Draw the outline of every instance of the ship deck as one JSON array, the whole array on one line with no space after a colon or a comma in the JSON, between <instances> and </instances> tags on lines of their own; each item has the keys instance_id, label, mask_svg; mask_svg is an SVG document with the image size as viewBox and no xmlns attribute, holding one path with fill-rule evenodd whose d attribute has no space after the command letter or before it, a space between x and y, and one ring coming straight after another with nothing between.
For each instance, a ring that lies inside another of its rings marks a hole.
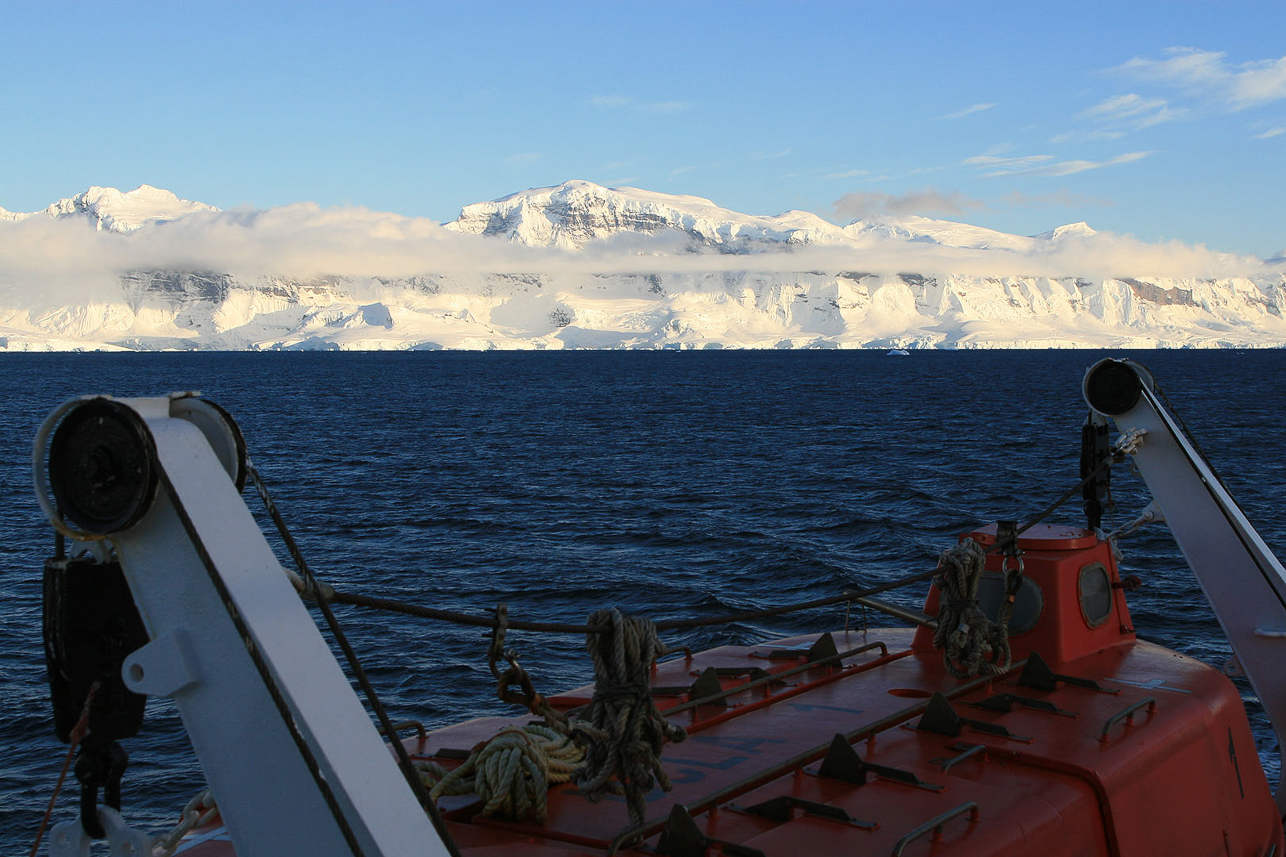
<instances>
[{"instance_id":1,"label":"ship deck","mask_svg":"<svg viewBox=\"0 0 1286 857\"><path fill-rule=\"evenodd\" d=\"M915 650L912 629L879 629L793 637L755 646L726 646L661 662L653 672L654 699L659 709L689 731L688 740L665 746L661 757L674 789L650 793L646 827L625 842L618 839L629 820L623 797L591 803L570 783L550 788L548 819L542 824L483 818L476 795L441 798L438 805L462 855L601 855L612 852L693 855L931 854L950 846L950 854L1267 854L1275 844L1281 854L1282 833L1236 690L1216 669L1142 640L1105 649L1050 671L1037 656L992 679L957 680L944 671L939 653ZM412 756L453 768L475 746L510 726L536 722L529 717L485 717L401 739ZM232 853L226 838L213 829L185 852L195 857ZM549 698L563 712L589 703L594 687L589 685Z\"/></svg>"}]
</instances>

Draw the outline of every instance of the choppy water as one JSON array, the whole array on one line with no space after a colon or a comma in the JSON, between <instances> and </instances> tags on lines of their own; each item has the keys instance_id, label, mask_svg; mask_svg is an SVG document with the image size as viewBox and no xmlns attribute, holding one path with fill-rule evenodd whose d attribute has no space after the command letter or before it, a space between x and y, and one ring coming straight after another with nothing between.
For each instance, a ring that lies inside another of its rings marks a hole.
<instances>
[{"instance_id":1,"label":"choppy water","mask_svg":"<svg viewBox=\"0 0 1286 857\"><path fill-rule=\"evenodd\" d=\"M0 543L0 854L27 853L65 752L53 736L40 639L40 568L53 543L29 489L30 443L37 425L58 402L77 394L149 395L198 388L232 412L306 554L321 577L342 588L476 612L507 600L512 617L577 621L606 604L660 618L719 613L833 594L850 581L868 584L929 568L960 530L995 518L1027 518L1076 481L1083 370L1102 355L1085 352L925 352L899 358L868 352L677 353L436 353L399 354L286 353L240 354L5 355L0 361L0 480L4 504ZM1286 524L1278 513L1286 487L1286 445L1280 422L1286 395L1286 352L1150 352L1134 356L1148 365L1270 546L1286 550ZM479 631L342 608L340 616L394 716L438 725L483 713L499 713ZM1125 572L1140 574L1147 587L1130 597L1137 628L1148 638L1218 665L1229 655L1225 641L1163 527L1126 544ZM133 759L123 787L127 819L147 829L165 829L201 779L172 706L153 700L143 734L127 743ZM550 691L587 681L590 669L577 639L512 634L540 688ZM832 609L670 639L694 647L825 629L844 621ZM1118 479L1121 523L1146 503L1136 479ZM1277 766L1271 730L1253 711L1266 765ZM56 821L74 816L74 782L60 800ZM892 597L918 606L923 589ZM1058 519L1080 523L1075 505Z\"/></svg>"}]
</instances>

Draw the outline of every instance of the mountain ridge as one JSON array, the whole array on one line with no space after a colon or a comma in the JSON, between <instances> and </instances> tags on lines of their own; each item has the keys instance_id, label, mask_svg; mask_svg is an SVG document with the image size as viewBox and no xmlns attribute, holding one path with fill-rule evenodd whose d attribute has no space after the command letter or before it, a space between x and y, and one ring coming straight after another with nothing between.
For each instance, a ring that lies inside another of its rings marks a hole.
<instances>
[{"instance_id":1,"label":"mountain ridge","mask_svg":"<svg viewBox=\"0 0 1286 857\"><path fill-rule=\"evenodd\" d=\"M126 193L97 186L32 214L0 213L0 350L560 348L975 347L1278 347L1286 344L1286 275L1251 263L1249 275L1209 273L1219 255L1163 248L1152 256L1193 271L1157 277L1128 267L1121 238L1073 222L1034 236L1018 236L961 223L914 216L862 219L842 226L801 210L766 216L740 214L704 198L572 181L466 206L446 225L374 212L301 205L256 212L228 212L146 185ZM16 249L5 256L6 237L34 227L57 249L40 267ZM1076 273L1076 258L1122 258L1120 272ZM1062 253L1068 273L1023 272ZM87 220L107 242L85 243L84 232L57 227ZM305 261L317 274L288 272Z\"/></svg>"},{"instance_id":2,"label":"mountain ridge","mask_svg":"<svg viewBox=\"0 0 1286 857\"><path fill-rule=\"evenodd\" d=\"M83 192L54 202L41 211L24 213L10 212L0 207L0 220L17 221L43 214L56 218L83 217L92 222L97 230L122 233L132 232L150 224L170 221L200 211L218 212L217 207L180 198L170 191L143 184L131 191L122 192L115 188L92 186Z\"/></svg>"}]
</instances>

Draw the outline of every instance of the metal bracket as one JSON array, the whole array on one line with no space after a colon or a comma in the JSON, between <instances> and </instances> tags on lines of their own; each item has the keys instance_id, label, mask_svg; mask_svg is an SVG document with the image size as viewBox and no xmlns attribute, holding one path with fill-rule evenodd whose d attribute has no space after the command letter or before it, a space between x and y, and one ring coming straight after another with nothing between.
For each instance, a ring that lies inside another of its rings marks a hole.
<instances>
[{"instance_id":1,"label":"metal bracket","mask_svg":"<svg viewBox=\"0 0 1286 857\"><path fill-rule=\"evenodd\" d=\"M787 648L774 649L763 655L753 654L752 656L776 660L789 660L803 657L809 663L833 657L838 654L838 649L831 633L827 631L806 649L802 646Z\"/></svg>"},{"instance_id":2,"label":"metal bracket","mask_svg":"<svg viewBox=\"0 0 1286 857\"><path fill-rule=\"evenodd\" d=\"M972 707L1004 713L1010 713L1015 705L1034 710L1069 717L1078 717L1078 713L1061 709L1050 702L1009 693L1005 693L989 697L981 702L971 702L966 704Z\"/></svg>"},{"instance_id":3,"label":"metal bracket","mask_svg":"<svg viewBox=\"0 0 1286 857\"><path fill-rule=\"evenodd\" d=\"M1091 679L1055 673L1038 653L1033 651L1029 656L1022 672L1017 682L1019 686L1044 691L1056 690L1058 682L1073 686L1111 694L1120 694L1119 690L1106 688Z\"/></svg>"},{"instance_id":4,"label":"metal bracket","mask_svg":"<svg viewBox=\"0 0 1286 857\"><path fill-rule=\"evenodd\" d=\"M759 667L715 667L715 674L721 678L725 677L732 678L744 676L753 681L769 675L767 671Z\"/></svg>"},{"instance_id":5,"label":"metal bracket","mask_svg":"<svg viewBox=\"0 0 1286 857\"><path fill-rule=\"evenodd\" d=\"M690 699L694 700L721 694L723 689L717 670L713 667L707 667L686 691ZM728 704L725 696L714 700L707 704L713 706L726 708Z\"/></svg>"},{"instance_id":6,"label":"metal bracket","mask_svg":"<svg viewBox=\"0 0 1286 857\"><path fill-rule=\"evenodd\" d=\"M808 651L806 658L809 663L820 661L832 658L838 655L839 651L831 633L826 631L813 645Z\"/></svg>"},{"instance_id":7,"label":"metal bracket","mask_svg":"<svg viewBox=\"0 0 1286 857\"><path fill-rule=\"evenodd\" d=\"M733 678L745 676L752 681L757 681L768 676L768 672L758 667L729 667L723 668L707 667L693 684L686 686L655 686L650 688L650 692L653 697L673 697L687 695L693 700L724 693L719 679L725 677ZM726 699L712 700L709 705L727 707ZM736 692L734 688L729 694Z\"/></svg>"},{"instance_id":8,"label":"metal bracket","mask_svg":"<svg viewBox=\"0 0 1286 857\"><path fill-rule=\"evenodd\" d=\"M1099 737L1101 743L1107 742L1110 731L1115 724L1124 721L1127 726L1134 725L1134 715L1142 708L1147 707L1150 716L1155 712L1157 704L1155 698L1148 696L1136 702L1108 718L1104 725Z\"/></svg>"},{"instance_id":9,"label":"metal bracket","mask_svg":"<svg viewBox=\"0 0 1286 857\"><path fill-rule=\"evenodd\" d=\"M987 758L988 746L981 744L968 745L958 742L954 742L946 749L963 751L957 755L948 759L938 758L930 760L940 765L940 772L946 773L954 766L976 755L981 754L983 758Z\"/></svg>"},{"instance_id":10,"label":"metal bracket","mask_svg":"<svg viewBox=\"0 0 1286 857\"><path fill-rule=\"evenodd\" d=\"M896 844L892 852L892 857L900 857L911 842L929 833L933 833L933 840L937 841L941 835L941 829L946 822L966 813L970 815L968 823L971 826L978 823L980 814L976 802L970 801L924 823L900 839Z\"/></svg>"},{"instance_id":11,"label":"metal bracket","mask_svg":"<svg viewBox=\"0 0 1286 857\"><path fill-rule=\"evenodd\" d=\"M842 734L837 733L834 737L827 753L816 775L846 782L857 786L866 785L869 773L890 781L934 791L941 791L943 787L920 780L914 773L897 768L865 762Z\"/></svg>"},{"instance_id":12,"label":"metal bracket","mask_svg":"<svg viewBox=\"0 0 1286 857\"><path fill-rule=\"evenodd\" d=\"M122 666L122 676L127 688L135 693L152 696L171 697L199 681L199 671L196 667L196 659L184 630L176 628L149 643L127 656Z\"/></svg>"},{"instance_id":13,"label":"metal bracket","mask_svg":"<svg viewBox=\"0 0 1286 857\"><path fill-rule=\"evenodd\" d=\"M1145 437L1148 433L1146 429L1132 429L1129 431L1121 434L1114 445L1115 451L1119 454L1132 455L1136 453L1143 442Z\"/></svg>"},{"instance_id":14,"label":"metal bracket","mask_svg":"<svg viewBox=\"0 0 1286 857\"><path fill-rule=\"evenodd\" d=\"M128 827L119 812L107 807L99 807L98 818L104 829L112 857L138 856L152 854L152 838L140 831ZM87 857L91 852L91 839L77 819L54 826L51 832L49 851L50 857Z\"/></svg>"},{"instance_id":15,"label":"metal bracket","mask_svg":"<svg viewBox=\"0 0 1286 857\"><path fill-rule=\"evenodd\" d=\"M878 823L855 818L849 815L843 808L800 798L790 795L783 795L748 807L732 806L730 808L781 823L787 822L793 819L795 809L800 809L807 815L851 825L862 829L873 830L878 828Z\"/></svg>"},{"instance_id":16,"label":"metal bracket","mask_svg":"<svg viewBox=\"0 0 1286 857\"><path fill-rule=\"evenodd\" d=\"M711 838L703 834L684 806L676 803L672 808L670 814L656 846L657 853L674 857L706 857L711 845L718 845L720 853L734 857L766 857L760 850L739 844Z\"/></svg>"},{"instance_id":17,"label":"metal bracket","mask_svg":"<svg viewBox=\"0 0 1286 857\"><path fill-rule=\"evenodd\" d=\"M940 691L933 695L919 722L914 728L920 731L927 731L951 737L958 737L964 726L983 733L1030 743L1031 738L1015 735L1002 725L961 717L952 707L949 701Z\"/></svg>"}]
</instances>

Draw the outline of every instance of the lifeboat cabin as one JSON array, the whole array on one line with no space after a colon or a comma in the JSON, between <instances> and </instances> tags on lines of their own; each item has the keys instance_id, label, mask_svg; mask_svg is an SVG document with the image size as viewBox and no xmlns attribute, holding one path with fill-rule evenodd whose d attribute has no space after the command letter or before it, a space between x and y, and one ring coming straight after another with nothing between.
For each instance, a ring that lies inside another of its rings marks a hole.
<instances>
[{"instance_id":1,"label":"lifeboat cabin","mask_svg":"<svg viewBox=\"0 0 1286 857\"><path fill-rule=\"evenodd\" d=\"M1282 855L1282 828L1237 689L1218 669L1136 638L1121 579L1109 545L1085 529L1039 525L1018 537L1024 566L1008 627L1013 664L1001 673L962 680L948 673L928 622L917 628L855 628L752 646L727 646L663 661L653 671L656 706L689 732L685 742L666 745L661 757L674 789L649 795L648 824L631 837L619 838L629 821L623 798L589 804L570 783L550 788L548 818L541 824L483 818L476 795L443 798L438 803L451 837L463 855L599 855L616 852L680 855L935 855ZM403 739L411 755L450 768L503 728L528 719L484 718ZM979 605L994 618L1006 593L1000 553L991 553L978 590ZM564 712L589 703L593 685L550 698ZM938 614L940 593L934 584L924 606L925 619ZM984 547L996 541L995 525L967 535Z\"/></svg>"}]
</instances>

